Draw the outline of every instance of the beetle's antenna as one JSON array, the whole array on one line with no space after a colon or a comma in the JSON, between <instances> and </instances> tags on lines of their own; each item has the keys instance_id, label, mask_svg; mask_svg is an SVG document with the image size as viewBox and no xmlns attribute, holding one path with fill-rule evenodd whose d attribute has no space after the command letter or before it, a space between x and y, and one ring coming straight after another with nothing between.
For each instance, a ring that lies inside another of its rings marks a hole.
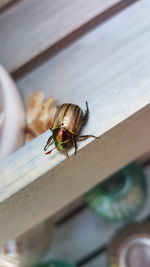
<instances>
[{"instance_id":1,"label":"beetle's antenna","mask_svg":"<svg viewBox=\"0 0 150 267\"><path fill-rule=\"evenodd\" d=\"M86 111L89 115L89 108L87 100L85 103L86 103Z\"/></svg>"},{"instance_id":2,"label":"beetle's antenna","mask_svg":"<svg viewBox=\"0 0 150 267\"><path fill-rule=\"evenodd\" d=\"M51 153L55 148L56 150L56 147L55 147L49 151L45 153L46 155Z\"/></svg>"},{"instance_id":3,"label":"beetle's antenna","mask_svg":"<svg viewBox=\"0 0 150 267\"><path fill-rule=\"evenodd\" d=\"M87 121L89 116L89 111L88 102L86 100L86 108L85 113L83 119L83 125L84 127L84 123L85 125Z\"/></svg>"}]
</instances>

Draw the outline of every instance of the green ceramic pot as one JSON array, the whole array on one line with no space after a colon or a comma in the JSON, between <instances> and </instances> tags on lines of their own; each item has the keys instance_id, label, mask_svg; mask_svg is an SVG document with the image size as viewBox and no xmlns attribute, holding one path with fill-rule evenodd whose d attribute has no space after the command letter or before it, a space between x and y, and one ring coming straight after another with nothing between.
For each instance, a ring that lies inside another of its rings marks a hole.
<instances>
[{"instance_id":1,"label":"green ceramic pot","mask_svg":"<svg viewBox=\"0 0 150 267\"><path fill-rule=\"evenodd\" d=\"M97 186L87 193L85 195L85 200L91 209L99 215L111 220L131 220L133 216L137 214L140 210L144 202L146 195L146 185L145 178L142 167L136 162L127 166L119 171Z\"/></svg>"},{"instance_id":2,"label":"green ceramic pot","mask_svg":"<svg viewBox=\"0 0 150 267\"><path fill-rule=\"evenodd\" d=\"M63 262L59 261L55 260L57 261L54 260L52 261L51 261L44 263L39 264L33 267L75 267L75 265Z\"/></svg>"}]
</instances>

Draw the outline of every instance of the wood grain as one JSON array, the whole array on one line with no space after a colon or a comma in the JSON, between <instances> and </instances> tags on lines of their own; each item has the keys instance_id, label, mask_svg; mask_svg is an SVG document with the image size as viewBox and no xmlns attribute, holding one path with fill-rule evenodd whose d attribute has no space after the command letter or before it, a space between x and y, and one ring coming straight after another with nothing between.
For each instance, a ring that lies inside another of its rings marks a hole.
<instances>
[{"instance_id":1,"label":"wood grain","mask_svg":"<svg viewBox=\"0 0 150 267\"><path fill-rule=\"evenodd\" d=\"M101 0L89 0L91 1L81 0L72 1L64 0L55 1L47 0L42 1L40 0L26 0L19 3L2 14L0 18L0 44L1 42L0 55L1 63L6 67L8 71L12 72L14 71L59 41L94 17L108 9L112 6L121 1L117 0L109 0L105 1Z\"/></svg>"}]
</instances>

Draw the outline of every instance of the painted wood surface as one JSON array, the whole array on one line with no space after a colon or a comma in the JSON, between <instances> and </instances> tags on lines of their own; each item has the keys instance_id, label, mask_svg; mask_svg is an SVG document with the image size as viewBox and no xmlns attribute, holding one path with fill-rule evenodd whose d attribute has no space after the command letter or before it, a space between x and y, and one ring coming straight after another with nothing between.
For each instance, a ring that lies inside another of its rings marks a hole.
<instances>
[{"instance_id":1,"label":"painted wood surface","mask_svg":"<svg viewBox=\"0 0 150 267\"><path fill-rule=\"evenodd\" d=\"M12 72L22 66L47 49L52 46L75 30L112 6L121 1L117 0L89 0L91 1L81 0L72 1L64 0L58 0L54 1L48 0L41 1L41 0L26 0L22 1L5 12L0 17L0 44L1 42L0 57L1 63L5 66L8 71Z\"/></svg>"},{"instance_id":2,"label":"painted wood surface","mask_svg":"<svg viewBox=\"0 0 150 267\"><path fill-rule=\"evenodd\" d=\"M104 253L103 254L90 261L88 261L90 262L83 265L81 266L84 267L107 267L108 266L107 261L107 255L108 254Z\"/></svg>"},{"instance_id":3,"label":"painted wood surface","mask_svg":"<svg viewBox=\"0 0 150 267\"><path fill-rule=\"evenodd\" d=\"M44 91L47 96L53 96L61 103L68 102L77 103L84 108L85 99L89 102L90 112L93 120L96 116L95 123L97 119L97 106L99 114L98 124L102 127L107 125L107 120L111 120L112 124L119 119L121 121L128 115L133 113L135 105L137 105L137 110L146 103L149 103L149 71L150 67L149 60L149 45L150 34L148 30L150 23L149 13L150 2L146 1L140 1L119 14L99 27L87 34L72 45L49 60L49 59L25 76L18 80L18 86L23 97L26 102L31 93L39 89ZM100 118L105 116L105 121Z\"/></svg>"},{"instance_id":4,"label":"painted wood surface","mask_svg":"<svg viewBox=\"0 0 150 267\"><path fill-rule=\"evenodd\" d=\"M99 248L107 244L110 240L115 231L121 226L121 224L104 220L95 214L87 208L83 211L65 223L61 226L56 228L53 242L48 254L46 258L54 258L61 259L65 260L69 262L77 262Z\"/></svg>"},{"instance_id":5,"label":"painted wood surface","mask_svg":"<svg viewBox=\"0 0 150 267\"><path fill-rule=\"evenodd\" d=\"M148 1L140 1L104 24L92 31L50 60L46 62L17 82L25 99L33 91L40 88L44 89L46 93L55 97L61 102L68 101L77 103L83 107L86 99L89 103L90 109L90 118L83 132L99 135L101 139L91 142L92 139L79 144L79 151L77 157L73 156L67 161L64 156L57 152L46 158L43 152L43 148L50 132L47 132L6 159L0 169L1 182L0 189L0 213L4 215L0 217L0 232L1 242L19 234L48 216L53 214L124 165L146 152L149 145L150 135L150 105L146 105L150 102L150 83L149 74L150 70L149 49L150 34L148 30L150 23L149 12L148 8L150 4Z\"/></svg>"},{"instance_id":6,"label":"painted wood surface","mask_svg":"<svg viewBox=\"0 0 150 267\"><path fill-rule=\"evenodd\" d=\"M86 191L122 166L128 163L137 157L146 150L149 143L150 135L150 127L149 123L150 111L150 104L148 106L112 129L101 135L100 140L96 140L85 146L85 143L80 144L77 156L73 156L66 160L64 156L57 152L46 159L43 150L43 145L49 134L48 131L10 156L1 164L0 169L1 182L0 191L0 213L4 215L0 217L0 235L2 244L6 240L12 238L20 233L37 224L48 216L52 215L73 200L81 195Z\"/></svg>"}]
</instances>

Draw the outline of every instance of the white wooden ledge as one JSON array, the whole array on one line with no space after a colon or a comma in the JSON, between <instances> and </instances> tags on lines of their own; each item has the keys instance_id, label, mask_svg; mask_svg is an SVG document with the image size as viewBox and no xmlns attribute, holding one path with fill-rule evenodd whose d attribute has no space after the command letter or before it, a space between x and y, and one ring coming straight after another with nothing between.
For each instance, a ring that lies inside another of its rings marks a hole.
<instances>
[{"instance_id":1,"label":"white wooden ledge","mask_svg":"<svg viewBox=\"0 0 150 267\"><path fill-rule=\"evenodd\" d=\"M0 55L1 63L6 67L8 71L13 72L44 51L52 46L84 24L95 17L119 2L122 2L119 0L92 0L88 1L84 0L69 1L65 0L57 0L53 1L47 0L42 1L40 0L25 0L19 2L1 15L0 20L0 40L1 44ZM15 60L13 59L15 54Z\"/></svg>"},{"instance_id":2,"label":"white wooden ledge","mask_svg":"<svg viewBox=\"0 0 150 267\"><path fill-rule=\"evenodd\" d=\"M149 8L150 2L145 0L136 4L86 35L75 43L18 81L19 88L25 96L36 89L41 88L46 88L47 92L57 98L61 102L69 101L81 105L84 109L84 102L88 99L90 110L89 120L83 131L85 133L92 133L100 136L100 140L89 140L79 144L79 150L76 156L71 156L68 160L57 151L46 157L43 152L43 148L49 135L48 131L6 159L0 166L0 175L1 179L0 188L0 239L1 243L19 234L60 209L124 165L138 157L149 149L150 139L150 55L150 49L149 45L150 37L149 29L150 25Z\"/></svg>"},{"instance_id":3,"label":"white wooden ledge","mask_svg":"<svg viewBox=\"0 0 150 267\"><path fill-rule=\"evenodd\" d=\"M53 214L68 203L83 193L121 167L147 151L150 138L150 104L126 120L101 135L100 140L96 140L83 147L83 143L79 145L81 149L76 156L72 156L67 161L62 154L56 152L52 156L46 157L43 152L43 147L50 132L45 133L7 158L0 166L0 175L1 179L0 192L0 236L1 242L15 236L21 232L26 230L48 216ZM101 129L96 133L100 136Z\"/></svg>"}]
</instances>

